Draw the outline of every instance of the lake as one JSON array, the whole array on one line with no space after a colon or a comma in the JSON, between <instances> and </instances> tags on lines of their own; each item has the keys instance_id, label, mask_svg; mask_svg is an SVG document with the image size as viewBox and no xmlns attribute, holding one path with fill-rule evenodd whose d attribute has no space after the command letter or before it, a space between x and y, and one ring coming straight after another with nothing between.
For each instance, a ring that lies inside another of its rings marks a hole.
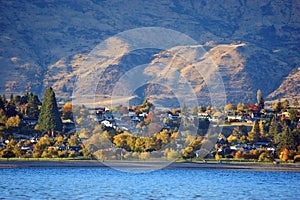
<instances>
[{"instance_id":1,"label":"lake","mask_svg":"<svg viewBox=\"0 0 300 200\"><path fill-rule=\"evenodd\" d=\"M108 168L4 168L0 170L0 199L104 199L102 200L111 199L115 200L122 199L146 200L167 199L251 199L277 199L300 199L300 173L296 172L272 172L250 171L220 170L167 169L143 173L132 173L124 172Z\"/></svg>"}]
</instances>

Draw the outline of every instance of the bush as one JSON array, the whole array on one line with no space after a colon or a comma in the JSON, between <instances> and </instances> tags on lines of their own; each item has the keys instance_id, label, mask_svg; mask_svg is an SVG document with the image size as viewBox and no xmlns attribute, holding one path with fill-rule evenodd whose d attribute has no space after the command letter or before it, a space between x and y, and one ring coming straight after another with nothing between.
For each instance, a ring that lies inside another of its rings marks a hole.
<instances>
[{"instance_id":1,"label":"bush","mask_svg":"<svg viewBox=\"0 0 300 200\"><path fill-rule=\"evenodd\" d=\"M62 150L64 151L58 151L57 154L58 152L58 157L61 158L65 158L69 155L68 154L67 150Z\"/></svg>"},{"instance_id":2,"label":"bush","mask_svg":"<svg viewBox=\"0 0 300 200\"><path fill-rule=\"evenodd\" d=\"M77 157L76 156L76 152L71 150L72 151L67 152L69 153L68 157L71 158Z\"/></svg>"},{"instance_id":3,"label":"bush","mask_svg":"<svg viewBox=\"0 0 300 200\"><path fill-rule=\"evenodd\" d=\"M267 152L263 152L259 155L258 160L258 161L269 162L273 161L273 159L271 155Z\"/></svg>"}]
</instances>

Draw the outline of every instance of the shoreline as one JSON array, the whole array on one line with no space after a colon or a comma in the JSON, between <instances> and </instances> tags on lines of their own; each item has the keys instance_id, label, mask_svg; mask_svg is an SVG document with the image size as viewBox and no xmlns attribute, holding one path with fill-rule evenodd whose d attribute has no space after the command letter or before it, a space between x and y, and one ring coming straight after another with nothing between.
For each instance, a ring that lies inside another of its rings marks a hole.
<instances>
[{"instance_id":1,"label":"shoreline","mask_svg":"<svg viewBox=\"0 0 300 200\"><path fill-rule=\"evenodd\" d=\"M102 162L95 160L85 161L87 160L81 161L72 160L68 161L39 161L11 160L6 161L0 161L0 169L7 168L112 168L124 170L147 170L170 169L179 169L202 170L226 170L249 171L270 171L293 172L300 172L300 165L296 164L283 164L261 163L226 163L222 164L214 163L185 162L137 162L133 161L129 162Z\"/></svg>"}]
</instances>

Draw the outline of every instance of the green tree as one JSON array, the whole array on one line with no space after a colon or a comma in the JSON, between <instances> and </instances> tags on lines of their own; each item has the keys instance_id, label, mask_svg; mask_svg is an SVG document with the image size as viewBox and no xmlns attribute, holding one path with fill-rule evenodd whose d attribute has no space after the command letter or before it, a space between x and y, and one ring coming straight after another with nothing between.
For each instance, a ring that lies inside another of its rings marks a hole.
<instances>
[{"instance_id":1,"label":"green tree","mask_svg":"<svg viewBox=\"0 0 300 200\"><path fill-rule=\"evenodd\" d=\"M62 129L62 123L61 119L57 106L56 97L55 99L55 94L52 88L47 88L44 95L44 99L42 105L41 111L39 115L38 122L38 123L40 130L55 131L61 131Z\"/></svg>"},{"instance_id":2,"label":"green tree","mask_svg":"<svg viewBox=\"0 0 300 200\"><path fill-rule=\"evenodd\" d=\"M3 109L0 109L0 124L5 125L6 124L7 118L6 114Z\"/></svg>"},{"instance_id":3,"label":"green tree","mask_svg":"<svg viewBox=\"0 0 300 200\"><path fill-rule=\"evenodd\" d=\"M269 136L271 137L271 141L275 144L278 144L279 140L278 133L279 135L279 124L276 120L276 117L273 117L269 128Z\"/></svg>"},{"instance_id":4,"label":"green tree","mask_svg":"<svg viewBox=\"0 0 300 200\"><path fill-rule=\"evenodd\" d=\"M288 113L289 111L289 116L292 123L296 125L298 122L299 121L298 112L296 109L289 109Z\"/></svg>"},{"instance_id":5,"label":"green tree","mask_svg":"<svg viewBox=\"0 0 300 200\"><path fill-rule=\"evenodd\" d=\"M21 101L21 96L20 95L16 95L15 97L14 95L14 102L17 106L20 105Z\"/></svg>"},{"instance_id":6,"label":"green tree","mask_svg":"<svg viewBox=\"0 0 300 200\"><path fill-rule=\"evenodd\" d=\"M264 99L263 99L261 90L259 89L257 92L257 104L260 109L263 109L264 107Z\"/></svg>"},{"instance_id":7,"label":"green tree","mask_svg":"<svg viewBox=\"0 0 300 200\"><path fill-rule=\"evenodd\" d=\"M5 110L5 104L2 99L1 97L0 99L0 109Z\"/></svg>"},{"instance_id":8,"label":"green tree","mask_svg":"<svg viewBox=\"0 0 300 200\"><path fill-rule=\"evenodd\" d=\"M277 102L275 102L272 106L273 111L278 112L280 112L282 108L282 105L280 97Z\"/></svg>"},{"instance_id":9,"label":"green tree","mask_svg":"<svg viewBox=\"0 0 300 200\"><path fill-rule=\"evenodd\" d=\"M296 149L296 143L295 138L290 128L286 125L284 125L282 134L281 135L280 141L277 148L278 148L279 152L280 151L284 148L282 147L286 147L290 150L292 150Z\"/></svg>"},{"instance_id":10,"label":"green tree","mask_svg":"<svg viewBox=\"0 0 300 200\"><path fill-rule=\"evenodd\" d=\"M39 111L38 107L40 104L40 102L37 95L33 95L32 92L29 96L27 105L26 112L25 112L27 117L31 118L35 118L35 119L39 117Z\"/></svg>"},{"instance_id":11,"label":"green tree","mask_svg":"<svg viewBox=\"0 0 300 200\"><path fill-rule=\"evenodd\" d=\"M6 106L6 113L7 117L12 117L17 115L16 106L14 102L13 101L9 101L6 105L5 108Z\"/></svg>"}]
</instances>

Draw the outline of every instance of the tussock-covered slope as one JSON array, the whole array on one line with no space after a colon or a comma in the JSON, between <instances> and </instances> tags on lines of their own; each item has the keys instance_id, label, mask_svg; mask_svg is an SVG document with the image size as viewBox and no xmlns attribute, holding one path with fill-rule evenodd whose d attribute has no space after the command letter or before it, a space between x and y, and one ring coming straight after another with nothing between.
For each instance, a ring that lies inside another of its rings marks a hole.
<instances>
[{"instance_id":1,"label":"tussock-covered slope","mask_svg":"<svg viewBox=\"0 0 300 200\"><path fill-rule=\"evenodd\" d=\"M238 100L242 99L246 101L255 99L256 89L263 89L263 95L273 99L279 96L295 96L299 90L299 84L293 84L293 78L289 79L289 84L286 84L286 77L290 77L299 66L299 39L300 21L299 17L300 5L298 1L255 1L245 0L241 1L233 0L221 2L207 1L134 1L125 2L116 0L103 2L90 0L84 1L28 1L22 0L20 1L1 1L0 6L0 93L22 93L29 89L41 95L46 87L53 86L57 92L57 96L68 97L72 92L72 82L78 71L79 64L83 59L82 55L86 55L102 41L117 33L133 28L155 26L169 28L186 34L205 46L221 72L229 100ZM180 73L199 83L190 66L185 66ZM120 63L127 65L138 63L135 59L124 60ZM113 80L118 80L118 70L110 75ZM146 60L150 62L155 58L154 53ZM197 86L196 91L201 91L202 86ZM285 89L279 89L283 83Z\"/></svg>"}]
</instances>

